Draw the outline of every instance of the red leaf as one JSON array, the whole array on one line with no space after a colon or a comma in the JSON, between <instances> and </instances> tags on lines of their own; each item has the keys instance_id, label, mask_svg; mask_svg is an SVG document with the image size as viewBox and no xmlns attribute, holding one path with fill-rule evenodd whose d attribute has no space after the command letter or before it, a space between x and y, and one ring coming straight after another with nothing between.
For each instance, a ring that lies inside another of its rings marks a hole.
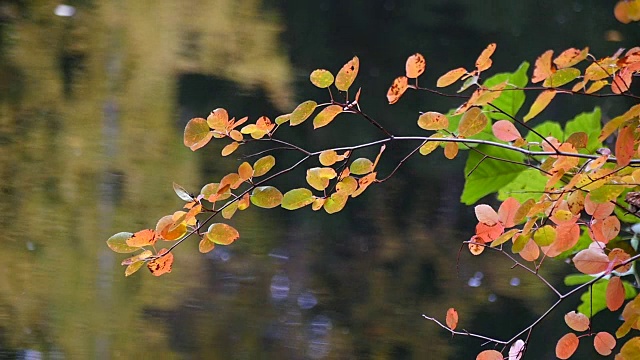
<instances>
[{"instance_id":1,"label":"red leaf","mask_svg":"<svg viewBox=\"0 0 640 360\"><path fill-rule=\"evenodd\" d=\"M450 308L447 310L446 319L446 323L448 327L453 331L456 327L458 323L458 313L454 308Z\"/></svg>"},{"instance_id":2,"label":"red leaf","mask_svg":"<svg viewBox=\"0 0 640 360\"><path fill-rule=\"evenodd\" d=\"M517 129L512 122L505 120L499 120L492 125L492 130L494 135L500 140L509 142L521 138L521 135Z\"/></svg>"},{"instance_id":3,"label":"red leaf","mask_svg":"<svg viewBox=\"0 0 640 360\"><path fill-rule=\"evenodd\" d=\"M561 338L557 343L556 348L556 356L560 359L567 359L571 357L574 353L579 345L579 338L573 333L568 333Z\"/></svg>"},{"instance_id":4,"label":"red leaf","mask_svg":"<svg viewBox=\"0 0 640 360\"><path fill-rule=\"evenodd\" d=\"M566 323L572 330L577 331L586 331L589 327L590 321L588 317L582 313L578 313L574 311L572 311L563 316Z\"/></svg>"},{"instance_id":5,"label":"red leaf","mask_svg":"<svg viewBox=\"0 0 640 360\"><path fill-rule=\"evenodd\" d=\"M616 142L615 148L615 152L617 163L620 167L625 166L629 164L633 155L634 145L634 127L628 126L624 126L619 132Z\"/></svg>"},{"instance_id":6,"label":"red leaf","mask_svg":"<svg viewBox=\"0 0 640 360\"><path fill-rule=\"evenodd\" d=\"M516 211L517 212L521 205L518 200L512 197L509 197L501 204L498 211L498 215L499 221L503 224L505 228L509 228L516 225L515 220Z\"/></svg>"},{"instance_id":7,"label":"red leaf","mask_svg":"<svg viewBox=\"0 0 640 360\"><path fill-rule=\"evenodd\" d=\"M609 260L602 250L591 248L580 251L573 259L574 264L578 271L583 273L593 275L602 272L606 270L609 264Z\"/></svg>"},{"instance_id":8,"label":"red leaf","mask_svg":"<svg viewBox=\"0 0 640 360\"><path fill-rule=\"evenodd\" d=\"M616 345L616 340L612 335L607 332L600 332L595 335L594 340L594 347L597 352L603 356L607 356L611 354L613 349Z\"/></svg>"},{"instance_id":9,"label":"red leaf","mask_svg":"<svg viewBox=\"0 0 640 360\"><path fill-rule=\"evenodd\" d=\"M477 355L476 360L503 360L503 357L501 353L495 350L485 350L483 351Z\"/></svg>"},{"instance_id":10,"label":"red leaf","mask_svg":"<svg viewBox=\"0 0 640 360\"><path fill-rule=\"evenodd\" d=\"M615 311L619 309L623 305L625 297L625 293L620 277L616 276L612 276L607 285L606 294L606 300L607 308L611 311Z\"/></svg>"}]
</instances>

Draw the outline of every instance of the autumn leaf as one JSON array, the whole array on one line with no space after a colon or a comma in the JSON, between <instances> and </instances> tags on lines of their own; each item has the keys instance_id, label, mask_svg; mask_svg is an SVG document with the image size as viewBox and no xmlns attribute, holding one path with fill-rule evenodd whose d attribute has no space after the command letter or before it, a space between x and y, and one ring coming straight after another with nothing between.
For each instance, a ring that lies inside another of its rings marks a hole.
<instances>
[{"instance_id":1,"label":"autumn leaf","mask_svg":"<svg viewBox=\"0 0 640 360\"><path fill-rule=\"evenodd\" d=\"M452 330L453 330L457 327L458 321L458 313L454 308L450 308L447 310L446 317L446 323L448 327Z\"/></svg>"},{"instance_id":2,"label":"autumn leaf","mask_svg":"<svg viewBox=\"0 0 640 360\"><path fill-rule=\"evenodd\" d=\"M337 105L333 104L335 105L330 105L326 107L317 114L313 121L313 125L314 129L320 128L325 126L332 122L337 115L343 112L342 106Z\"/></svg>"},{"instance_id":3,"label":"autumn leaf","mask_svg":"<svg viewBox=\"0 0 640 360\"><path fill-rule=\"evenodd\" d=\"M406 62L406 74L407 78L416 78L421 75L424 71L426 66L426 62L424 56L419 53L410 56L409 57Z\"/></svg>"},{"instance_id":4,"label":"autumn leaf","mask_svg":"<svg viewBox=\"0 0 640 360\"><path fill-rule=\"evenodd\" d=\"M132 238L127 239L126 242L128 246L137 247L141 247L155 244L157 240L155 231L151 229L147 229L136 232L130 237Z\"/></svg>"},{"instance_id":5,"label":"autumn leaf","mask_svg":"<svg viewBox=\"0 0 640 360\"><path fill-rule=\"evenodd\" d=\"M389 89L387 93L387 97L389 104L393 104L397 102L407 89L408 87L408 78L405 76L400 76L395 79Z\"/></svg>"},{"instance_id":6,"label":"autumn leaf","mask_svg":"<svg viewBox=\"0 0 640 360\"><path fill-rule=\"evenodd\" d=\"M358 73L359 69L359 58L355 55L351 60L344 65L338 73L335 78L335 85L337 89L343 91L347 91L354 81Z\"/></svg>"},{"instance_id":7,"label":"autumn leaf","mask_svg":"<svg viewBox=\"0 0 640 360\"><path fill-rule=\"evenodd\" d=\"M173 253L167 253L168 251L165 247L158 252L158 255L162 257L160 257L147 263L147 267L154 276L160 276L167 273L171 272L174 259Z\"/></svg>"},{"instance_id":8,"label":"autumn leaf","mask_svg":"<svg viewBox=\"0 0 640 360\"><path fill-rule=\"evenodd\" d=\"M223 156L227 156L231 154L239 147L239 143L234 141L234 142L231 143L227 145L222 149L221 154Z\"/></svg>"},{"instance_id":9,"label":"autumn leaf","mask_svg":"<svg viewBox=\"0 0 640 360\"><path fill-rule=\"evenodd\" d=\"M501 353L496 350L485 350L483 351L477 355L476 360L503 360L503 358L502 353Z\"/></svg>"},{"instance_id":10,"label":"autumn leaf","mask_svg":"<svg viewBox=\"0 0 640 360\"><path fill-rule=\"evenodd\" d=\"M351 173L355 175L364 175L370 173L374 168L374 164L369 159L365 158L359 158L354 160L351 164L349 168Z\"/></svg>"},{"instance_id":11,"label":"autumn leaf","mask_svg":"<svg viewBox=\"0 0 640 360\"><path fill-rule=\"evenodd\" d=\"M565 322L572 330L576 331L580 331L580 332L588 330L590 322L589 318L585 315L576 311L572 311L565 314L564 318Z\"/></svg>"},{"instance_id":12,"label":"autumn leaf","mask_svg":"<svg viewBox=\"0 0 640 360\"><path fill-rule=\"evenodd\" d=\"M551 90L546 90L540 93L532 105L528 113L524 116L523 120L526 122L531 119L538 115L541 111L545 109L556 95L556 90L550 89Z\"/></svg>"},{"instance_id":13,"label":"autumn leaf","mask_svg":"<svg viewBox=\"0 0 640 360\"><path fill-rule=\"evenodd\" d=\"M213 136L213 134L210 130L209 126L204 118L192 118L187 124L184 131L184 145L188 147L193 151L194 151L206 145L210 141Z\"/></svg>"},{"instance_id":14,"label":"autumn leaf","mask_svg":"<svg viewBox=\"0 0 640 360\"><path fill-rule=\"evenodd\" d=\"M560 359L567 359L571 357L575 352L579 344L579 338L573 333L567 333L557 342L556 347L556 357Z\"/></svg>"},{"instance_id":15,"label":"autumn leaf","mask_svg":"<svg viewBox=\"0 0 640 360\"><path fill-rule=\"evenodd\" d=\"M485 204L481 204L474 207L476 217L479 222L484 224L488 226L493 226L499 222L499 216L497 212L490 206Z\"/></svg>"},{"instance_id":16,"label":"autumn leaf","mask_svg":"<svg viewBox=\"0 0 640 360\"><path fill-rule=\"evenodd\" d=\"M476 68L479 72L484 71L490 68L492 64L491 56L495 51L496 47L496 43L491 43L483 50L477 59L475 63Z\"/></svg>"},{"instance_id":17,"label":"autumn leaf","mask_svg":"<svg viewBox=\"0 0 640 360\"><path fill-rule=\"evenodd\" d=\"M564 85L574 80L580 76L580 71L575 68L565 68L559 70L555 72L544 80L543 85L545 87L559 87Z\"/></svg>"},{"instance_id":18,"label":"autumn leaf","mask_svg":"<svg viewBox=\"0 0 640 360\"><path fill-rule=\"evenodd\" d=\"M421 114L417 122L419 127L425 130L440 130L448 128L449 124L449 120L448 120L447 116L437 112L428 112Z\"/></svg>"},{"instance_id":19,"label":"autumn leaf","mask_svg":"<svg viewBox=\"0 0 640 360\"><path fill-rule=\"evenodd\" d=\"M601 250L590 248L582 250L575 255L573 259L573 262L577 270L585 274L594 275L603 272L607 269L609 262L607 255Z\"/></svg>"},{"instance_id":20,"label":"autumn leaf","mask_svg":"<svg viewBox=\"0 0 640 360\"><path fill-rule=\"evenodd\" d=\"M470 137L479 133L487 126L488 120L487 116L482 112L481 108L477 107L472 107L465 112L460 121L458 131L460 136L466 137Z\"/></svg>"},{"instance_id":21,"label":"autumn leaf","mask_svg":"<svg viewBox=\"0 0 640 360\"><path fill-rule=\"evenodd\" d=\"M623 305L625 297L625 291L622 284L620 277L616 276L612 276L609 280L606 290L606 300L607 308L612 312L617 310Z\"/></svg>"},{"instance_id":22,"label":"autumn leaf","mask_svg":"<svg viewBox=\"0 0 640 360\"><path fill-rule=\"evenodd\" d=\"M556 230L553 226L549 225L545 225L539 228L534 232L533 237L533 241L540 246L547 246L552 244L556 240L557 234Z\"/></svg>"},{"instance_id":23,"label":"autumn leaf","mask_svg":"<svg viewBox=\"0 0 640 360\"><path fill-rule=\"evenodd\" d=\"M315 69L310 75L310 80L312 84L319 88L326 88L330 86L334 81L334 77L330 71L323 69Z\"/></svg>"},{"instance_id":24,"label":"autumn leaf","mask_svg":"<svg viewBox=\"0 0 640 360\"><path fill-rule=\"evenodd\" d=\"M307 170L306 180L309 185L318 191L322 191L328 187L330 180L335 178L337 175L336 171L333 168L327 167L322 168L316 167Z\"/></svg>"},{"instance_id":25,"label":"autumn leaf","mask_svg":"<svg viewBox=\"0 0 640 360\"><path fill-rule=\"evenodd\" d=\"M613 349L616 345L616 341L614 337L610 333L606 332L598 332L594 337L594 348L599 354L603 356L607 356L611 354Z\"/></svg>"},{"instance_id":26,"label":"autumn leaf","mask_svg":"<svg viewBox=\"0 0 640 360\"><path fill-rule=\"evenodd\" d=\"M439 87L446 87L452 84L458 80L464 75L467 73L466 69L461 67L451 70L440 77L437 81L436 86Z\"/></svg>"},{"instance_id":27,"label":"autumn leaf","mask_svg":"<svg viewBox=\"0 0 640 360\"><path fill-rule=\"evenodd\" d=\"M544 80L553 74L552 62L551 61L553 54L553 50L548 50L536 59L533 75L531 82L535 84Z\"/></svg>"},{"instance_id":28,"label":"autumn leaf","mask_svg":"<svg viewBox=\"0 0 640 360\"><path fill-rule=\"evenodd\" d=\"M295 126L300 124L304 122L313 112L317 106L316 102L312 100L308 100L298 105L291 114L289 121L290 126Z\"/></svg>"},{"instance_id":29,"label":"autumn leaf","mask_svg":"<svg viewBox=\"0 0 640 360\"><path fill-rule=\"evenodd\" d=\"M484 244L485 243L482 239L482 238L477 235L474 235L470 240L468 244L469 252L470 250L471 254L477 256L484 252L485 247Z\"/></svg>"},{"instance_id":30,"label":"autumn leaf","mask_svg":"<svg viewBox=\"0 0 640 360\"><path fill-rule=\"evenodd\" d=\"M621 167L625 166L629 164L633 156L634 152L634 137L635 127L625 126L619 131L615 146L615 153L618 166Z\"/></svg>"},{"instance_id":31,"label":"autumn leaf","mask_svg":"<svg viewBox=\"0 0 640 360\"><path fill-rule=\"evenodd\" d=\"M288 191L284 194L281 206L285 209L290 210L294 210L308 205L312 203L315 199L312 193L309 189L303 188L299 188Z\"/></svg>"},{"instance_id":32,"label":"autumn leaf","mask_svg":"<svg viewBox=\"0 0 640 360\"><path fill-rule=\"evenodd\" d=\"M110 237L106 242L108 247L113 251L117 253L131 253L140 250L140 248L127 245L127 240L133 236L133 233L129 232L120 232Z\"/></svg>"},{"instance_id":33,"label":"autumn leaf","mask_svg":"<svg viewBox=\"0 0 640 360\"><path fill-rule=\"evenodd\" d=\"M228 245L232 243L239 238L239 234L237 230L233 227L229 225L222 223L215 223L210 225L206 234L208 240L209 240L216 244L223 245Z\"/></svg>"},{"instance_id":34,"label":"autumn leaf","mask_svg":"<svg viewBox=\"0 0 640 360\"><path fill-rule=\"evenodd\" d=\"M282 201L283 197L282 193L276 188L272 186L261 186L255 188L252 193L250 197L251 203L259 207L264 208L273 208L280 205Z\"/></svg>"},{"instance_id":35,"label":"autumn leaf","mask_svg":"<svg viewBox=\"0 0 640 360\"><path fill-rule=\"evenodd\" d=\"M459 148L458 143L454 142L449 142L445 145L444 150L444 154L447 159L454 159L457 155L459 151Z\"/></svg>"},{"instance_id":36,"label":"autumn leaf","mask_svg":"<svg viewBox=\"0 0 640 360\"><path fill-rule=\"evenodd\" d=\"M521 136L519 132L512 122L505 120L499 120L492 125L492 130L494 135L500 140L510 142L515 140L521 138Z\"/></svg>"},{"instance_id":37,"label":"autumn leaf","mask_svg":"<svg viewBox=\"0 0 640 360\"><path fill-rule=\"evenodd\" d=\"M570 48L564 51L553 60L553 63L560 69L573 66L579 63L585 59L588 55L589 48L587 47L581 50L574 48Z\"/></svg>"},{"instance_id":38,"label":"autumn leaf","mask_svg":"<svg viewBox=\"0 0 640 360\"><path fill-rule=\"evenodd\" d=\"M262 176L266 174L269 170L275 166L275 159L273 156L269 155L259 159L253 164L254 172L253 176L256 177Z\"/></svg>"}]
</instances>

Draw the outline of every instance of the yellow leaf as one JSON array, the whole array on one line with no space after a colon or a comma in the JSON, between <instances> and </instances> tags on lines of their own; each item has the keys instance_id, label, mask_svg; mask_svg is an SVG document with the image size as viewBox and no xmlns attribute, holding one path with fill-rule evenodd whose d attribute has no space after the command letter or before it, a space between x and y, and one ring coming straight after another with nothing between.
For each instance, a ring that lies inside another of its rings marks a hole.
<instances>
[{"instance_id":1,"label":"yellow leaf","mask_svg":"<svg viewBox=\"0 0 640 360\"><path fill-rule=\"evenodd\" d=\"M529 111L523 119L526 122L536 116L543 110L547 107L556 94L556 90L552 89L544 91L540 93L532 105Z\"/></svg>"}]
</instances>

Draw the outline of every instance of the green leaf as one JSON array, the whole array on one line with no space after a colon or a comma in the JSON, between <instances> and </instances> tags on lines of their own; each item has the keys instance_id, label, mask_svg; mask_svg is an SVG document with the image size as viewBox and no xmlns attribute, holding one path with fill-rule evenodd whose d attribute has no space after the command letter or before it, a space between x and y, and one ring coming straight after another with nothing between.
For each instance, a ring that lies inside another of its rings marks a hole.
<instances>
[{"instance_id":1,"label":"green leaf","mask_svg":"<svg viewBox=\"0 0 640 360\"><path fill-rule=\"evenodd\" d=\"M334 120L337 115L343 112L342 106L338 105L330 105L325 108L317 114L313 121L314 129L322 127L327 125Z\"/></svg>"},{"instance_id":2,"label":"green leaf","mask_svg":"<svg viewBox=\"0 0 640 360\"><path fill-rule=\"evenodd\" d=\"M140 250L140 247L132 247L127 245L126 241L134 235L130 232L120 232L110 237L106 242L109 248L117 253L131 253Z\"/></svg>"},{"instance_id":3,"label":"green leaf","mask_svg":"<svg viewBox=\"0 0 640 360\"><path fill-rule=\"evenodd\" d=\"M362 175L370 173L373 169L373 162L370 160L366 158L359 158L354 160L351 164L349 169L352 174L358 175Z\"/></svg>"},{"instance_id":4,"label":"green leaf","mask_svg":"<svg viewBox=\"0 0 640 360\"><path fill-rule=\"evenodd\" d=\"M588 141L586 149L587 153L593 153L604 145L598 140L601 130L601 111L599 107L596 107L593 112L587 113L589 112L581 113L565 124L565 134L570 135L577 132L585 132L588 136Z\"/></svg>"},{"instance_id":5,"label":"green leaf","mask_svg":"<svg viewBox=\"0 0 640 360\"><path fill-rule=\"evenodd\" d=\"M577 311L589 317L596 315L599 312L607 308L606 303L606 290L609 280L607 279L601 279L596 282L583 293L580 298L581 302L577 309ZM625 292L625 299L634 298L637 293L636 289L626 281L622 281Z\"/></svg>"},{"instance_id":6,"label":"green leaf","mask_svg":"<svg viewBox=\"0 0 640 360\"><path fill-rule=\"evenodd\" d=\"M285 193L282 202L281 206L288 210L294 210L308 205L312 203L315 199L312 192L308 189L304 188L298 188L289 191Z\"/></svg>"},{"instance_id":7,"label":"green leaf","mask_svg":"<svg viewBox=\"0 0 640 360\"><path fill-rule=\"evenodd\" d=\"M188 147L193 151L194 151L206 145L211 139L213 135L206 120L202 118L192 118L187 124L184 131L184 145Z\"/></svg>"},{"instance_id":8,"label":"green leaf","mask_svg":"<svg viewBox=\"0 0 640 360\"><path fill-rule=\"evenodd\" d=\"M251 203L259 207L266 208L273 208L280 205L282 201L283 197L282 193L276 188L272 186L261 186L254 189L250 198Z\"/></svg>"},{"instance_id":9,"label":"green leaf","mask_svg":"<svg viewBox=\"0 0 640 360\"><path fill-rule=\"evenodd\" d=\"M584 274L571 274L566 276L564 280L564 284L567 286L574 286L583 284L593 280L593 276Z\"/></svg>"},{"instance_id":10,"label":"green leaf","mask_svg":"<svg viewBox=\"0 0 640 360\"><path fill-rule=\"evenodd\" d=\"M291 116L291 114L284 114L275 118L275 120L274 120L277 125L280 125L289 121Z\"/></svg>"},{"instance_id":11,"label":"green leaf","mask_svg":"<svg viewBox=\"0 0 640 360\"><path fill-rule=\"evenodd\" d=\"M316 87L321 88L326 88L333 84L334 77L330 71L323 69L315 69L310 75L310 80Z\"/></svg>"},{"instance_id":12,"label":"green leaf","mask_svg":"<svg viewBox=\"0 0 640 360\"><path fill-rule=\"evenodd\" d=\"M536 244L540 246L548 246L552 244L556 240L557 234L555 228L550 225L545 225L534 232L533 238Z\"/></svg>"},{"instance_id":13,"label":"green leaf","mask_svg":"<svg viewBox=\"0 0 640 360\"><path fill-rule=\"evenodd\" d=\"M507 89L521 88L526 86L528 82L527 72L529 68L529 62L524 62L512 73L500 73L491 77L484 82L484 86L491 87L506 81L508 84L497 99L492 102L495 106L504 111L508 114L514 117L525 102L525 94L523 90L509 90ZM512 120L511 118L499 112L494 111L493 107L486 105L484 109L493 111L487 113L489 117L495 120Z\"/></svg>"},{"instance_id":14,"label":"green leaf","mask_svg":"<svg viewBox=\"0 0 640 360\"><path fill-rule=\"evenodd\" d=\"M317 106L316 102L312 100L308 100L298 105L294 111L292 112L289 120L290 122L290 126L295 126L300 124L306 120L313 112Z\"/></svg>"},{"instance_id":15,"label":"green leaf","mask_svg":"<svg viewBox=\"0 0 640 360\"><path fill-rule=\"evenodd\" d=\"M256 177L264 175L274 166L275 166L275 159L272 155L268 155L266 156L261 158L256 161L253 166L254 170L254 172L253 176Z\"/></svg>"},{"instance_id":16,"label":"green leaf","mask_svg":"<svg viewBox=\"0 0 640 360\"><path fill-rule=\"evenodd\" d=\"M501 187L498 192L498 199L504 201L509 197L513 197L518 200L521 204L530 199L538 200L540 197L548 180L548 178L541 174L538 170L532 169L526 169L518 174L516 178L507 184Z\"/></svg>"},{"instance_id":17,"label":"green leaf","mask_svg":"<svg viewBox=\"0 0 640 360\"><path fill-rule=\"evenodd\" d=\"M622 184L609 183L601 186L595 189L590 191L590 199L595 203L603 203L608 202L614 200L625 190Z\"/></svg>"},{"instance_id":18,"label":"green leaf","mask_svg":"<svg viewBox=\"0 0 640 360\"><path fill-rule=\"evenodd\" d=\"M211 241L216 244L224 245L228 245L232 243L239 238L239 232L233 227L229 225L222 223L215 223L210 225L206 234L207 239Z\"/></svg>"},{"instance_id":19,"label":"green leaf","mask_svg":"<svg viewBox=\"0 0 640 360\"><path fill-rule=\"evenodd\" d=\"M486 195L496 192L504 186L514 180L526 167L508 162L491 159L483 159L484 155L474 151L469 153L469 157L465 166L465 174L472 173L466 178L463 191L461 197L461 202L467 205L471 205ZM524 158L522 154L493 146L479 145L477 148L479 152L499 159L503 159L518 162L522 162Z\"/></svg>"},{"instance_id":20,"label":"green leaf","mask_svg":"<svg viewBox=\"0 0 640 360\"><path fill-rule=\"evenodd\" d=\"M580 76L580 70L573 68L564 68L557 71L547 78L543 83L543 87L559 87L568 83Z\"/></svg>"}]
</instances>

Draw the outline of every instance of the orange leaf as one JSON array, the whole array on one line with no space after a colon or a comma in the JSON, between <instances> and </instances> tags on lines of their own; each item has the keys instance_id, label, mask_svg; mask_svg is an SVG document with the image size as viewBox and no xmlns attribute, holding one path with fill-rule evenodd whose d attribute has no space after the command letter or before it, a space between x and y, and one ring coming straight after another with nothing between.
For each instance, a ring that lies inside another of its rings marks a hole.
<instances>
[{"instance_id":1,"label":"orange leaf","mask_svg":"<svg viewBox=\"0 0 640 360\"><path fill-rule=\"evenodd\" d=\"M526 261L533 261L537 260L540 254L540 249L539 247L533 239L530 239L524 246L522 250L518 254Z\"/></svg>"},{"instance_id":2,"label":"orange leaf","mask_svg":"<svg viewBox=\"0 0 640 360\"><path fill-rule=\"evenodd\" d=\"M456 327L458 323L458 313L454 308L450 308L447 310L446 319L446 323L448 327L453 331Z\"/></svg>"},{"instance_id":3,"label":"orange leaf","mask_svg":"<svg viewBox=\"0 0 640 360\"><path fill-rule=\"evenodd\" d=\"M557 231L556 239L550 246L542 247L542 249L546 256L551 257L557 256L561 253L574 247L577 243L579 239L580 235L580 227L575 222L566 222L561 224L556 227L556 233ZM574 220L578 218L575 216Z\"/></svg>"},{"instance_id":4,"label":"orange leaf","mask_svg":"<svg viewBox=\"0 0 640 360\"><path fill-rule=\"evenodd\" d=\"M583 60L587 58L589 48L587 47L582 50L574 48L571 48L564 51L557 57L552 61L559 69L573 66L577 64Z\"/></svg>"},{"instance_id":5,"label":"orange leaf","mask_svg":"<svg viewBox=\"0 0 640 360\"><path fill-rule=\"evenodd\" d=\"M481 254L484 250L485 246L484 247L484 242L480 236L474 235L470 240L469 244L468 242L468 247L471 253L471 254L476 256Z\"/></svg>"},{"instance_id":6,"label":"orange leaf","mask_svg":"<svg viewBox=\"0 0 640 360\"><path fill-rule=\"evenodd\" d=\"M516 213L521 206L518 200L512 197L508 197L500 206L498 212L498 217L499 221L503 224L505 228L509 228L516 225L515 218Z\"/></svg>"},{"instance_id":7,"label":"orange leaf","mask_svg":"<svg viewBox=\"0 0 640 360\"><path fill-rule=\"evenodd\" d=\"M503 360L503 358L502 353L499 352L495 350L485 350L483 351L477 355L476 360Z\"/></svg>"},{"instance_id":8,"label":"orange leaf","mask_svg":"<svg viewBox=\"0 0 640 360\"><path fill-rule=\"evenodd\" d=\"M544 80L548 77L553 74L551 59L553 55L553 50L548 50L536 59L536 63L535 61L535 66L532 79L531 78L532 83L536 83L540 82Z\"/></svg>"},{"instance_id":9,"label":"orange leaf","mask_svg":"<svg viewBox=\"0 0 640 360\"><path fill-rule=\"evenodd\" d=\"M241 180L244 181L250 179L253 175L253 169L249 163L248 162L244 162L239 166L238 170L238 174Z\"/></svg>"},{"instance_id":10,"label":"orange leaf","mask_svg":"<svg viewBox=\"0 0 640 360\"><path fill-rule=\"evenodd\" d=\"M207 119L208 126L212 129L220 133L225 133L227 126L229 122L228 112L223 108L217 108L211 112Z\"/></svg>"},{"instance_id":11,"label":"orange leaf","mask_svg":"<svg viewBox=\"0 0 640 360\"><path fill-rule=\"evenodd\" d=\"M132 237L126 240L126 245L133 247L141 247L149 245L154 245L157 240L156 234L154 230L150 229L146 229L137 232L132 235Z\"/></svg>"},{"instance_id":12,"label":"orange leaf","mask_svg":"<svg viewBox=\"0 0 640 360\"><path fill-rule=\"evenodd\" d=\"M540 93L532 105L528 113L524 116L523 120L526 122L536 116L543 110L547 107L556 94L556 90L552 89L544 91Z\"/></svg>"},{"instance_id":13,"label":"orange leaf","mask_svg":"<svg viewBox=\"0 0 640 360\"><path fill-rule=\"evenodd\" d=\"M389 104L393 104L397 102L407 89L408 87L408 78L405 76L400 76L395 79L392 84L387 93L387 97Z\"/></svg>"},{"instance_id":14,"label":"orange leaf","mask_svg":"<svg viewBox=\"0 0 640 360\"><path fill-rule=\"evenodd\" d=\"M617 310L623 305L625 297L625 291L622 283L620 277L616 276L612 276L609 281L607 285L606 292L606 300L607 308L612 312Z\"/></svg>"},{"instance_id":15,"label":"orange leaf","mask_svg":"<svg viewBox=\"0 0 640 360\"><path fill-rule=\"evenodd\" d=\"M625 126L619 131L615 147L615 153L618 166L622 167L628 165L633 157L634 147L634 133L635 127L629 126Z\"/></svg>"},{"instance_id":16,"label":"orange leaf","mask_svg":"<svg viewBox=\"0 0 640 360\"><path fill-rule=\"evenodd\" d=\"M593 236L592 237L595 241L599 241L606 244L613 239L619 234L621 227L619 219L614 214L603 219L595 219L591 221L590 228Z\"/></svg>"},{"instance_id":17,"label":"orange leaf","mask_svg":"<svg viewBox=\"0 0 640 360\"><path fill-rule=\"evenodd\" d=\"M488 122L487 116L482 112L481 108L477 107L472 107L465 112L460 121L458 131L460 136L466 137L470 137L479 133L485 128Z\"/></svg>"},{"instance_id":18,"label":"orange leaf","mask_svg":"<svg viewBox=\"0 0 640 360\"><path fill-rule=\"evenodd\" d=\"M481 238L484 243L488 243L500 237L504 232L504 227L501 223L497 222L492 225L488 225L484 223L480 222L476 225L476 233L477 237Z\"/></svg>"},{"instance_id":19,"label":"orange leaf","mask_svg":"<svg viewBox=\"0 0 640 360\"><path fill-rule=\"evenodd\" d=\"M612 92L616 94L620 94L625 92L629 90L632 80L633 71L625 67L616 74L612 82L611 87Z\"/></svg>"},{"instance_id":20,"label":"orange leaf","mask_svg":"<svg viewBox=\"0 0 640 360\"><path fill-rule=\"evenodd\" d=\"M333 104L335 105L330 105L325 108L317 114L313 121L313 125L314 129L316 129L327 125L334 120L337 115L343 112L342 106Z\"/></svg>"},{"instance_id":21,"label":"orange leaf","mask_svg":"<svg viewBox=\"0 0 640 360\"><path fill-rule=\"evenodd\" d=\"M239 146L239 143L234 141L234 142L231 143L227 145L222 149L221 154L223 156L227 156L234 152Z\"/></svg>"},{"instance_id":22,"label":"orange leaf","mask_svg":"<svg viewBox=\"0 0 640 360\"><path fill-rule=\"evenodd\" d=\"M556 354L557 358L562 359L568 359L573 355L577 348L579 344L579 338L573 333L568 333L562 337L557 343L556 348Z\"/></svg>"},{"instance_id":23,"label":"orange leaf","mask_svg":"<svg viewBox=\"0 0 640 360\"><path fill-rule=\"evenodd\" d=\"M214 242L209 240L206 235L205 236L204 235L199 243L199 251L202 253L207 253L211 251L215 248L215 244Z\"/></svg>"},{"instance_id":24,"label":"orange leaf","mask_svg":"<svg viewBox=\"0 0 640 360\"><path fill-rule=\"evenodd\" d=\"M590 322L589 318L585 315L581 313L577 313L576 311L572 311L564 315L565 322L573 331L585 331L589 328Z\"/></svg>"},{"instance_id":25,"label":"orange leaf","mask_svg":"<svg viewBox=\"0 0 640 360\"><path fill-rule=\"evenodd\" d=\"M591 200L590 193L584 198L584 205L585 211L595 219L603 219L609 216L614 210L615 206L616 205L610 202L600 203L596 203Z\"/></svg>"},{"instance_id":26,"label":"orange leaf","mask_svg":"<svg viewBox=\"0 0 640 360\"><path fill-rule=\"evenodd\" d=\"M158 254L163 256L147 263L148 268L154 276L160 276L166 273L170 273L172 269L172 266L174 258L173 253L167 253L168 250L166 248L162 248Z\"/></svg>"},{"instance_id":27,"label":"orange leaf","mask_svg":"<svg viewBox=\"0 0 640 360\"><path fill-rule=\"evenodd\" d=\"M495 51L496 47L496 43L491 43L484 49L477 59L475 63L476 68L480 72L486 70L490 68L492 64L491 56Z\"/></svg>"},{"instance_id":28,"label":"orange leaf","mask_svg":"<svg viewBox=\"0 0 640 360\"><path fill-rule=\"evenodd\" d=\"M616 345L616 341L614 337L610 333L606 332L600 332L595 335L594 340L594 348L599 354L603 356L607 356L611 354L613 349Z\"/></svg>"},{"instance_id":29,"label":"orange leaf","mask_svg":"<svg viewBox=\"0 0 640 360\"><path fill-rule=\"evenodd\" d=\"M452 84L458 80L465 74L467 73L466 69L461 67L456 69L451 70L440 77L437 81L436 87L444 87L448 86Z\"/></svg>"},{"instance_id":30,"label":"orange leaf","mask_svg":"<svg viewBox=\"0 0 640 360\"><path fill-rule=\"evenodd\" d=\"M611 267L614 268L617 266L630 259L630 255L622 249L618 248L614 248L609 252L608 257L611 263ZM616 269L615 268L615 272L620 273L626 273L631 269L632 263L628 263Z\"/></svg>"},{"instance_id":31,"label":"orange leaf","mask_svg":"<svg viewBox=\"0 0 640 360\"><path fill-rule=\"evenodd\" d=\"M485 204L481 204L474 207L476 217L478 221L488 226L493 226L499 222L500 220L499 214L490 206Z\"/></svg>"},{"instance_id":32,"label":"orange leaf","mask_svg":"<svg viewBox=\"0 0 640 360\"><path fill-rule=\"evenodd\" d=\"M449 142L445 145L444 150L444 154L447 159L454 159L457 155L459 151L459 148L458 143L454 142Z\"/></svg>"},{"instance_id":33,"label":"orange leaf","mask_svg":"<svg viewBox=\"0 0 640 360\"><path fill-rule=\"evenodd\" d=\"M577 253L573 258L573 262L577 270L585 274L594 275L592 274L597 274L606 270L609 264L609 260L606 254L602 250L591 248L587 248Z\"/></svg>"},{"instance_id":34,"label":"orange leaf","mask_svg":"<svg viewBox=\"0 0 640 360\"><path fill-rule=\"evenodd\" d=\"M500 140L510 142L522 137L517 129L512 122L505 120L499 120L492 125L492 130L494 135Z\"/></svg>"},{"instance_id":35,"label":"orange leaf","mask_svg":"<svg viewBox=\"0 0 640 360\"><path fill-rule=\"evenodd\" d=\"M424 71L426 66L426 62L424 56L419 53L415 53L417 54L412 55L407 59L406 64L406 76L409 78L416 78L421 75Z\"/></svg>"},{"instance_id":36,"label":"orange leaf","mask_svg":"<svg viewBox=\"0 0 640 360\"><path fill-rule=\"evenodd\" d=\"M439 130L448 128L449 124L448 118L444 115L440 113L436 112L428 112L421 114L417 122L419 127L426 130Z\"/></svg>"}]
</instances>

